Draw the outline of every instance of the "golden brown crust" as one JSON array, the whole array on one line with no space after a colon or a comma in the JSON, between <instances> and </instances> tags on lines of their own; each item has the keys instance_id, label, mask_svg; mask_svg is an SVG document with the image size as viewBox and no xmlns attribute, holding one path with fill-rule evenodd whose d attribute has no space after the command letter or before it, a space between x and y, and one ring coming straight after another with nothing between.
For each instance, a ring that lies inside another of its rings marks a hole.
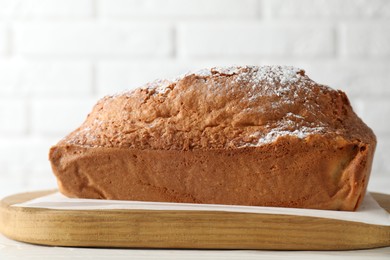
<instances>
[{"instance_id":1,"label":"golden brown crust","mask_svg":"<svg viewBox=\"0 0 390 260\"><path fill-rule=\"evenodd\" d=\"M368 182L376 140L372 131L354 113L345 94L314 82L307 77L302 70L289 67L266 66L262 67L238 67L214 69L184 76L174 81L158 81L133 91L103 98L95 107L82 126L73 132L51 149L50 158L54 172L58 178L60 189L66 195L73 197L226 204L255 205L354 210L362 199Z\"/></svg>"}]
</instances>

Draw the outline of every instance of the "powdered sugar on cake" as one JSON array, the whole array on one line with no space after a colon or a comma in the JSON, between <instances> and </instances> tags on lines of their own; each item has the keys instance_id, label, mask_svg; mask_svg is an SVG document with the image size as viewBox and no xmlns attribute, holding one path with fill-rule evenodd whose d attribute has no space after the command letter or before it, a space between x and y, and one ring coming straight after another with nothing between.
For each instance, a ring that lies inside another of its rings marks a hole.
<instances>
[{"instance_id":1,"label":"powdered sugar on cake","mask_svg":"<svg viewBox=\"0 0 390 260\"><path fill-rule=\"evenodd\" d=\"M126 102L141 100L140 104L129 110L131 117L126 117L123 122L115 124L120 126L127 135L131 135L134 140L143 136L172 136L172 142L168 145L179 148L181 143L191 142L190 134L199 140L197 135L205 134L207 138L201 137L203 144L198 140L196 144L190 143L194 147L248 147L259 146L273 142L280 137L287 136L303 139L313 134L322 134L329 132L328 123L322 124L330 116L322 114L321 105L315 101L317 96L328 91L328 87L316 83L306 76L304 70L290 66L232 66L228 67L218 67L186 73L173 79L160 79L146 84L139 88L107 97L111 100L126 97ZM98 132L104 133L106 127L113 126L97 124L96 120L90 123L97 133L93 133L89 128L82 128L75 136L79 143L94 143L105 142L110 144L114 141L127 142L125 136L117 135L108 140L102 139ZM149 108L150 114L145 123L141 118L144 114L142 105L150 102L154 102L153 110ZM187 104L182 100L178 102L182 95L192 95L188 93L197 93L190 99L195 101ZM154 142L160 145L158 138L152 137L143 145L155 148L156 144L148 142ZM169 131L172 121L181 126ZM201 109L192 107L194 104L205 107ZM217 99L222 104L217 106L213 105ZM177 136L184 139L178 143ZM216 142L214 138L219 138L220 143ZM203 102L195 102L199 98ZM129 142L129 147L135 144ZM138 136L137 131L143 134ZM169 124L164 122L169 120Z\"/></svg>"},{"instance_id":2,"label":"powdered sugar on cake","mask_svg":"<svg viewBox=\"0 0 390 260\"><path fill-rule=\"evenodd\" d=\"M306 127L304 126L299 129L297 129L293 131L283 130L283 128L274 128L269 131L266 135L262 136L258 139L258 142L252 143L246 143L242 145L242 147L259 146L266 144L271 143L275 141L280 137L285 136L290 136L295 137L301 139L303 139L307 137L312 134L320 134L325 132L325 128L323 127Z\"/></svg>"},{"instance_id":3,"label":"powdered sugar on cake","mask_svg":"<svg viewBox=\"0 0 390 260\"><path fill-rule=\"evenodd\" d=\"M254 83L266 82L272 84L279 83L283 85L295 83L304 75L304 71L298 68L290 66L262 66L258 67L250 67L251 69L246 73L241 73L237 79L238 81L243 80L248 81Z\"/></svg>"},{"instance_id":4,"label":"powdered sugar on cake","mask_svg":"<svg viewBox=\"0 0 390 260\"><path fill-rule=\"evenodd\" d=\"M264 84L264 83L273 85L277 84L281 86L276 92L274 88L263 86L263 90L272 90L274 94L278 95L278 96L289 90L287 86L298 82L304 74L304 70L290 66L278 66L237 66L217 67L199 70L195 72L188 72L172 79L158 79L144 85L140 89L154 90L154 94L165 94L169 89L168 87L175 84L179 81L188 76L194 75L200 77L209 77L222 75L223 76L230 76L237 75L235 81L238 82L244 82L251 83L254 90L261 90L257 87L260 83ZM126 91L113 95L113 97L121 95L129 95L133 90Z\"/></svg>"}]
</instances>

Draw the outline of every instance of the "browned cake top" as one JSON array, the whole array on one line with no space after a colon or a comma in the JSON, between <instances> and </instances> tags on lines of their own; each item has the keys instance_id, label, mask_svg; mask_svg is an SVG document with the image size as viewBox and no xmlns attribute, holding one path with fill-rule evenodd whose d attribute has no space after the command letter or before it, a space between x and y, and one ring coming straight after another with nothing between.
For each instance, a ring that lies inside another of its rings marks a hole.
<instances>
[{"instance_id":1,"label":"browned cake top","mask_svg":"<svg viewBox=\"0 0 390 260\"><path fill-rule=\"evenodd\" d=\"M134 90L111 96L106 96L98 102L83 124L60 142L66 144L73 144L90 147L121 147L125 148L174 150L203 149L229 149L260 146L274 141L281 136L304 139L314 134L340 136L348 140L359 140L368 142L376 138L373 133L354 113L345 94L313 81L301 69L285 66L244 66L207 69L194 73L189 73L174 80L159 80Z\"/></svg>"}]
</instances>

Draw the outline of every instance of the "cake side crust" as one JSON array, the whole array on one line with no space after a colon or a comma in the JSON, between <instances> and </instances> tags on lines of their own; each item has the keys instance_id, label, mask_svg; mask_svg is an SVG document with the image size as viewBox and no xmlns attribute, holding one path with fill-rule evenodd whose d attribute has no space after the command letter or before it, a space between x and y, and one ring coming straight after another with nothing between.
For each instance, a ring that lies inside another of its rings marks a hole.
<instances>
[{"instance_id":1,"label":"cake side crust","mask_svg":"<svg viewBox=\"0 0 390 260\"><path fill-rule=\"evenodd\" d=\"M313 136L304 141L298 138L279 138L276 143L259 147L228 150L188 151L165 151L110 148L88 148L77 146L54 146L50 154L53 170L58 179L60 191L70 197L151 201L241 205L290 207L338 210L356 210L362 199L368 182L374 148L371 144L351 143L341 139L336 141L318 136Z\"/></svg>"}]
</instances>

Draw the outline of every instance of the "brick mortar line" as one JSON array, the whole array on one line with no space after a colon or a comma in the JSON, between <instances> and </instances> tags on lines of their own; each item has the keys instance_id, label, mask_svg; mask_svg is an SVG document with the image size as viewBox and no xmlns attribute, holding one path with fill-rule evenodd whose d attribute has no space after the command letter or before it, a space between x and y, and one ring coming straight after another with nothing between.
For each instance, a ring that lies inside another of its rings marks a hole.
<instances>
[{"instance_id":1,"label":"brick mortar line","mask_svg":"<svg viewBox=\"0 0 390 260\"><path fill-rule=\"evenodd\" d=\"M340 25L341 25L340 22L335 22L333 23L334 29L334 47L335 57L337 61L342 61L342 39L343 35Z\"/></svg>"},{"instance_id":2,"label":"brick mortar line","mask_svg":"<svg viewBox=\"0 0 390 260\"><path fill-rule=\"evenodd\" d=\"M12 54L13 45L12 36L13 33L8 22L7 24L6 22L5 27L5 49L4 56L6 57L10 57Z\"/></svg>"},{"instance_id":3,"label":"brick mortar line","mask_svg":"<svg viewBox=\"0 0 390 260\"><path fill-rule=\"evenodd\" d=\"M26 124L25 135L27 136L31 136L32 132L33 124L32 113L32 109L31 98L28 97L24 99L25 104L25 108Z\"/></svg>"},{"instance_id":4,"label":"brick mortar line","mask_svg":"<svg viewBox=\"0 0 390 260\"><path fill-rule=\"evenodd\" d=\"M95 62L90 65L91 67L90 84L90 95L87 96L93 96L97 94L98 90L97 81L98 83L97 68L97 63Z\"/></svg>"},{"instance_id":5,"label":"brick mortar line","mask_svg":"<svg viewBox=\"0 0 390 260\"><path fill-rule=\"evenodd\" d=\"M130 22L138 21L142 22L149 21L155 21L159 22L164 21L178 22L193 21L204 21L208 22L215 21L243 21L245 22L254 21L275 22L288 23L292 21L302 23L313 22L321 24L322 23L326 23L332 20L335 21L348 23L348 25L359 24L381 23L388 24L390 17L373 17L337 18L333 17L315 18L285 17L276 17L267 15L264 9L256 12L254 16L242 15L222 16L218 15L214 16L191 15L187 16L163 15L156 15L150 14L139 16L108 16L99 14L97 7L92 7L92 12L90 16L67 16L62 17L54 16L36 16L20 18L22 17L0 18L0 22L34 22L59 21L57 22L70 21L84 21L88 20L93 21L97 21L101 20L108 21L132 21Z\"/></svg>"},{"instance_id":6,"label":"brick mortar line","mask_svg":"<svg viewBox=\"0 0 390 260\"><path fill-rule=\"evenodd\" d=\"M78 62L83 63L92 62L97 64L102 63L116 63L120 64L125 63L135 64L141 62L146 64L155 62L160 63L187 63L197 64L207 62L216 62L214 63L230 61L236 62L239 61L247 62L245 61L253 62L257 64L264 63L264 61L291 63L308 63L313 62L313 58L297 57L268 57L259 60L258 57L251 58L245 57L242 58L232 57L203 58L186 58L185 56L183 60L180 56L174 57L157 57L159 56L145 58L143 57L133 57L121 55L114 55L117 57L109 57L109 55L105 55L105 57L101 57L94 55L83 55L83 57L76 55L73 58L65 55L46 55L42 56L36 55L24 55L24 61L28 63L41 62L45 62L49 63L54 62ZM338 59L332 56L327 57L321 57L315 58L316 62L313 64L317 66L322 64L321 62L325 63L324 66L330 64L341 65L354 64L358 62L362 64L367 63L371 65L386 68L386 66L390 66L390 60L386 59L365 58L343 59ZM5 59L2 59L1 62L9 62ZM9 59L15 57L14 53ZM177 39L178 43L179 39Z\"/></svg>"},{"instance_id":7,"label":"brick mortar line","mask_svg":"<svg viewBox=\"0 0 390 260\"><path fill-rule=\"evenodd\" d=\"M345 65L349 63L353 65L355 62L372 64L378 66L390 66L390 61L388 58L366 57L348 57L346 60L343 55L340 60L336 55L316 57L305 57L301 55L291 56L285 57L269 55L234 55L224 56L196 57L164 55L145 55L144 57L128 54L103 55L77 54L23 54L23 59L29 62L111 62L127 62L131 63L144 62L184 62L197 64L198 63L213 61L217 62L236 61L250 61L258 63L261 63L266 60L295 63L309 63L314 61L316 65L320 65L321 62ZM8 58L16 57L20 53L13 53ZM176 41L180 47L180 38ZM177 48L175 53L180 53L179 48ZM7 60L0 60L2 62Z\"/></svg>"},{"instance_id":8,"label":"brick mortar line","mask_svg":"<svg viewBox=\"0 0 390 260\"><path fill-rule=\"evenodd\" d=\"M264 13L265 7L264 9L265 4L264 6L264 1L260 0L257 0L255 4L255 8L256 12L255 13L255 17L259 20L264 20L266 18Z\"/></svg>"},{"instance_id":9,"label":"brick mortar line","mask_svg":"<svg viewBox=\"0 0 390 260\"><path fill-rule=\"evenodd\" d=\"M90 17L94 20L97 20L99 16L98 11L98 4L97 0L91 0L91 5L92 11L91 16L93 17Z\"/></svg>"},{"instance_id":10,"label":"brick mortar line","mask_svg":"<svg viewBox=\"0 0 390 260\"><path fill-rule=\"evenodd\" d=\"M38 62L40 61L44 62L59 62L76 61L74 62L81 61L79 62L88 61L93 62L106 61L110 61L110 60L114 61L118 60L119 61L144 61L146 62L155 60L172 59L172 55L166 54L143 54L139 55L135 54L102 54L104 55L96 54L68 54L64 53L50 54L43 54L39 53L29 54L24 54L16 53L11 57L14 57L18 55L22 55L24 59L30 60ZM187 61L192 62L192 59Z\"/></svg>"},{"instance_id":11,"label":"brick mortar line","mask_svg":"<svg viewBox=\"0 0 390 260\"><path fill-rule=\"evenodd\" d=\"M48 15L40 16L36 15L24 17L17 17L19 16L11 17L0 17L0 23L6 22L15 23L20 23L24 22L28 23L33 22L63 22L67 21L72 22L77 22L90 20L91 22L93 19L92 13L91 15L81 16L71 16L73 15L67 16L62 16L51 15L53 16Z\"/></svg>"},{"instance_id":12,"label":"brick mortar line","mask_svg":"<svg viewBox=\"0 0 390 260\"><path fill-rule=\"evenodd\" d=\"M176 60L178 57L179 44L178 39L178 30L177 26L173 23L170 25L171 43L171 49L172 47L170 58Z\"/></svg>"}]
</instances>

